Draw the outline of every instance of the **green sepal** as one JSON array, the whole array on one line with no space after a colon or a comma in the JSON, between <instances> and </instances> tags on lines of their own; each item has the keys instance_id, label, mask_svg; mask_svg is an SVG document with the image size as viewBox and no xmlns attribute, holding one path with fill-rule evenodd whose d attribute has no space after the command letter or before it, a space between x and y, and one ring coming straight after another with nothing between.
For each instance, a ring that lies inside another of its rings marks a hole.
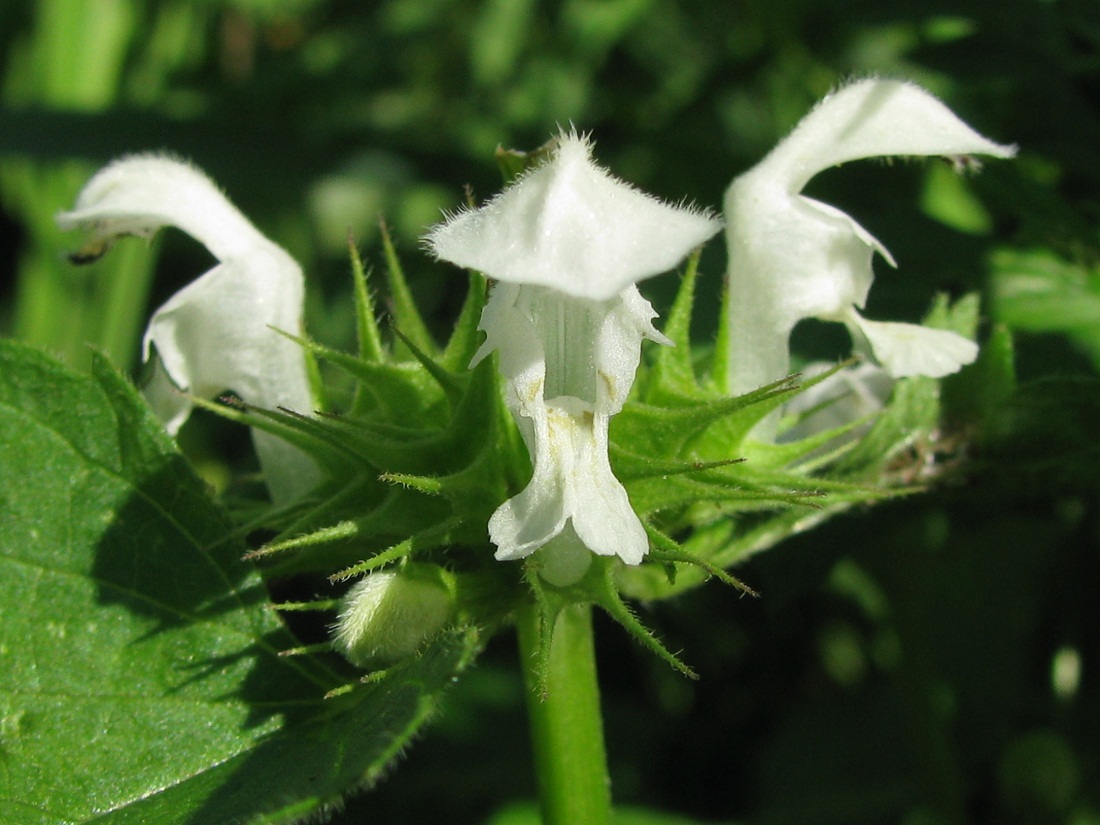
<instances>
[{"instance_id":1,"label":"green sepal","mask_svg":"<svg viewBox=\"0 0 1100 825\"><path fill-rule=\"evenodd\" d=\"M597 587L594 593L594 602L641 644L683 675L692 679L698 679L698 674L658 639L654 632L644 625L621 597L616 579L616 569L623 566L614 559L596 559L603 564L593 564L596 573L601 574L596 577Z\"/></svg>"},{"instance_id":2,"label":"green sepal","mask_svg":"<svg viewBox=\"0 0 1100 825\"><path fill-rule=\"evenodd\" d=\"M351 264L353 291L355 306L356 326L359 360L370 363L381 363L385 357L385 351L382 341L381 332L377 321L376 308L370 292L366 270L353 237L349 234L348 242L349 256Z\"/></svg>"},{"instance_id":3,"label":"green sepal","mask_svg":"<svg viewBox=\"0 0 1100 825\"><path fill-rule=\"evenodd\" d=\"M399 362L384 357L382 361L364 360L325 346L306 338L283 333L285 337L297 343L314 356L339 368L358 382L356 396L348 416L371 416L387 421L400 422L407 426L419 424L426 426L441 423L445 418L441 410L445 403L445 393L437 377L422 369L415 360Z\"/></svg>"},{"instance_id":4,"label":"green sepal","mask_svg":"<svg viewBox=\"0 0 1100 825\"><path fill-rule=\"evenodd\" d=\"M539 617L539 636L537 673L542 684L553 638L553 630L558 616L565 607L572 604L596 604L640 643L682 674L691 678L697 678L697 674L677 656L666 648L649 628L644 625L619 595L616 576L624 567L616 557L593 556L591 565L583 577L575 584L565 587L554 586L543 581L539 574L539 561L536 554L524 560L524 577L534 597Z\"/></svg>"},{"instance_id":5,"label":"green sepal","mask_svg":"<svg viewBox=\"0 0 1100 825\"><path fill-rule=\"evenodd\" d=\"M651 525L645 524L645 528L653 548L648 555L648 561L670 566L684 564L696 567L704 571L709 575L747 595L760 596L757 592L739 579L691 552ZM675 572L668 576L671 585L675 582Z\"/></svg>"},{"instance_id":6,"label":"green sepal","mask_svg":"<svg viewBox=\"0 0 1100 825\"><path fill-rule=\"evenodd\" d=\"M719 299L719 314L717 332L713 348L709 372L710 386L717 392L729 395L730 356L730 343L731 327L729 316L728 279L723 279L723 285Z\"/></svg>"},{"instance_id":7,"label":"green sepal","mask_svg":"<svg viewBox=\"0 0 1100 825\"><path fill-rule=\"evenodd\" d=\"M441 526L434 530L424 531L395 544L368 558L329 576L329 581L333 583L344 582L397 562L407 560L418 550L431 549L439 546L446 534L446 526Z\"/></svg>"},{"instance_id":8,"label":"green sepal","mask_svg":"<svg viewBox=\"0 0 1100 825\"><path fill-rule=\"evenodd\" d=\"M244 558L251 560L260 560L276 555L297 550L306 550L330 542L355 539L363 533L363 519L345 520L308 532L298 534L293 537L269 542L247 553Z\"/></svg>"},{"instance_id":9,"label":"green sepal","mask_svg":"<svg viewBox=\"0 0 1100 825\"><path fill-rule=\"evenodd\" d=\"M501 417L497 379L490 363L484 363L476 369L455 378L462 388L462 397L457 400L453 413L433 428L418 427L378 420L378 415L365 419L352 416L330 416L315 420L317 425L326 430L331 441L342 444L349 453L383 472L417 475L449 474L474 461L499 438ZM410 409L409 418L416 420Z\"/></svg>"},{"instance_id":10,"label":"green sepal","mask_svg":"<svg viewBox=\"0 0 1100 825\"><path fill-rule=\"evenodd\" d=\"M461 513L477 534L483 537L486 531L485 527L491 514L509 496L500 473L499 457L488 451L483 451L468 465L456 473L444 476L425 476L391 473L380 477L385 481L401 485L425 495L438 496L447 499L453 512Z\"/></svg>"},{"instance_id":11,"label":"green sepal","mask_svg":"<svg viewBox=\"0 0 1100 825\"><path fill-rule=\"evenodd\" d=\"M421 536L434 534L443 525L450 525L453 517L450 508L442 500L405 489L391 488L380 504L368 513L340 523L341 530L325 528L295 542L293 547L280 553L280 558L268 569L271 575L285 576L303 572L327 573L353 565L364 559L370 559L387 548L402 536ZM421 542L415 546L423 549L429 546Z\"/></svg>"},{"instance_id":12,"label":"green sepal","mask_svg":"<svg viewBox=\"0 0 1100 825\"><path fill-rule=\"evenodd\" d=\"M336 599L319 599L317 600L302 602L289 602L273 603L272 608L280 612L329 612L335 610L339 607L340 601Z\"/></svg>"},{"instance_id":13,"label":"green sepal","mask_svg":"<svg viewBox=\"0 0 1100 825\"><path fill-rule=\"evenodd\" d=\"M690 461L663 461L650 459L649 457L632 453L616 445L609 445L609 452L618 479L624 483L653 478L664 478L670 476L702 472L707 470L731 466L745 462L744 458L732 458L706 462L698 460Z\"/></svg>"},{"instance_id":14,"label":"green sepal","mask_svg":"<svg viewBox=\"0 0 1100 825\"><path fill-rule=\"evenodd\" d=\"M440 360L444 367L455 372L467 369L478 350L482 336L479 326L481 317L488 295L488 283L485 276L471 270L468 274L468 285L467 294L454 329Z\"/></svg>"},{"instance_id":15,"label":"green sepal","mask_svg":"<svg viewBox=\"0 0 1100 825\"><path fill-rule=\"evenodd\" d=\"M410 290L391 235L385 222L380 220L380 234L386 266L385 269L392 307L394 326L402 331L404 335L423 351L434 356L438 355L438 349L417 307ZM395 353L400 354L400 347L395 344Z\"/></svg>"},{"instance_id":16,"label":"green sepal","mask_svg":"<svg viewBox=\"0 0 1100 825\"><path fill-rule=\"evenodd\" d=\"M564 590L546 585L538 575L536 565L529 556L523 563L524 579L534 599L538 620L538 638L536 662L534 669L540 697L544 699L548 695L547 676L554 628L559 615L564 608L575 601Z\"/></svg>"},{"instance_id":17,"label":"green sepal","mask_svg":"<svg viewBox=\"0 0 1100 825\"><path fill-rule=\"evenodd\" d=\"M714 466L687 474L637 478L624 482L635 510L644 515L672 510L704 502L722 504L725 512L731 513L740 510L755 510L786 505L818 506L814 499L821 495L822 484L818 479L789 476L765 478L734 465L730 466Z\"/></svg>"},{"instance_id":18,"label":"green sepal","mask_svg":"<svg viewBox=\"0 0 1100 825\"><path fill-rule=\"evenodd\" d=\"M798 391L792 378L786 378L741 396L729 398L708 398L696 401L685 401L675 406L660 406L636 402L628 404L611 422L610 437L614 442L630 444L633 452L665 459L683 458L686 447L693 439L709 427L720 424L724 435L725 457L729 457L756 423Z\"/></svg>"},{"instance_id":19,"label":"green sepal","mask_svg":"<svg viewBox=\"0 0 1100 825\"><path fill-rule=\"evenodd\" d=\"M417 344L405 335L400 329L395 327L394 332L397 337L410 351L415 359L441 388L452 408L460 402L463 396L465 381L453 372L437 362L420 348Z\"/></svg>"},{"instance_id":20,"label":"green sepal","mask_svg":"<svg viewBox=\"0 0 1100 825\"><path fill-rule=\"evenodd\" d=\"M206 410L226 419L273 434L294 445L312 457L331 477L342 477L359 472L353 462L349 462L349 455L329 439L324 432L311 425L314 419L289 410L268 410L247 405L238 400L213 402L192 395L189 399L194 406Z\"/></svg>"},{"instance_id":21,"label":"green sepal","mask_svg":"<svg viewBox=\"0 0 1100 825\"><path fill-rule=\"evenodd\" d=\"M255 519L243 523L240 529L244 535L263 529L274 531L274 535L261 547L250 552L251 556L258 558L279 553L284 549L291 550L295 549L292 543L300 538L321 530L335 531L349 529L351 521L344 517L349 510L361 512L380 503L385 493L385 485L371 473L365 473L353 478L344 479L344 484L333 479L321 485L315 498L292 503L283 507L263 510Z\"/></svg>"},{"instance_id":22,"label":"green sepal","mask_svg":"<svg viewBox=\"0 0 1100 825\"><path fill-rule=\"evenodd\" d=\"M688 258L675 299L662 332L674 343L673 347L663 346L657 348L653 366L648 375L642 400L651 405L664 405L696 399L700 393L695 375L690 330L694 301L694 293L701 250L697 250Z\"/></svg>"}]
</instances>

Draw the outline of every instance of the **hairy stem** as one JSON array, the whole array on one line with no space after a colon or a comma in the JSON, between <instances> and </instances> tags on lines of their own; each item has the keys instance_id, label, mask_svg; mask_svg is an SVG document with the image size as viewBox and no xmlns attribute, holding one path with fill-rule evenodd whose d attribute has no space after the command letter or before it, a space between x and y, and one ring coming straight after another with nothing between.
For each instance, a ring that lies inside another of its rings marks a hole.
<instances>
[{"instance_id":1,"label":"hairy stem","mask_svg":"<svg viewBox=\"0 0 1100 825\"><path fill-rule=\"evenodd\" d=\"M521 659L527 690L527 701L538 781L543 825L609 825L611 818L611 799L604 744L592 630L591 608L587 605L570 605L558 615L548 656L540 656L540 612L532 605L521 610L517 619Z\"/></svg>"}]
</instances>

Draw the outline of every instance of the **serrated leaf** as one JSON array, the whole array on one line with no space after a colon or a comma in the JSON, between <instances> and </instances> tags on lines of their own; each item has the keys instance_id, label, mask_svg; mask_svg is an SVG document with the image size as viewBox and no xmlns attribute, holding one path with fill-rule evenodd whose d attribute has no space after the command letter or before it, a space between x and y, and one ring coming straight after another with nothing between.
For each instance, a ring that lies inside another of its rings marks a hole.
<instances>
[{"instance_id":1,"label":"serrated leaf","mask_svg":"<svg viewBox=\"0 0 1100 825\"><path fill-rule=\"evenodd\" d=\"M93 822L105 825L228 825L232 823L289 823L336 800L354 786L374 781L433 710L438 695L468 663L479 646L474 631L448 633L388 678L327 701L323 695L349 681L315 658L277 656L296 643L270 608L268 593L252 567L239 559L244 548L226 537L231 526L131 386L98 358L91 378L77 375L29 347L0 343L0 574L6 584L0 597L0 821L7 825L55 825Z\"/></svg>"}]
</instances>

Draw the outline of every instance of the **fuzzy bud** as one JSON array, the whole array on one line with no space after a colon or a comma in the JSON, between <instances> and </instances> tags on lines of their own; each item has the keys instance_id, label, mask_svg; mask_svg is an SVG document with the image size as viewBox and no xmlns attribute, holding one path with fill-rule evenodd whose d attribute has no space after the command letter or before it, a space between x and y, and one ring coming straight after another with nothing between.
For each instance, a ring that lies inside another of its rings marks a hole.
<instances>
[{"instance_id":1,"label":"fuzzy bud","mask_svg":"<svg viewBox=\"0 0 1100 825\"><path fill-rule=\"evenodd\" d=\"M399 571L386 570L370 574L351 588L344 598L338 621L333 632L334 647L354 665L367 669L385 667L415 654L420 647L446 625L452 614L454 597L442 570L433 566L407 565Z\"/></svg>"}]
</instances>

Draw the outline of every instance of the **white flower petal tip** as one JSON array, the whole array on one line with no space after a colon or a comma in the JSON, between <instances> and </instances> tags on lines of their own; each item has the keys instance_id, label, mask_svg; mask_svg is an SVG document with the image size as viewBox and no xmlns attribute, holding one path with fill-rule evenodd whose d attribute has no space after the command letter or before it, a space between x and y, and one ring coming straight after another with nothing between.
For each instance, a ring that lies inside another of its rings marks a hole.
<instances>
[{"instance_id":1,"label":"white flower petal tip","mask_svg":"<svg viewBox=\"0 0 1100 825\"><path fill-rule=\"evenodd\" d=\"M868 321L854 313L859 330L869 343L875 358L893 378L920 376L939 378L952 374L976 360L979 350L976 343L954 332L905 323Z\"/></svg>"},{"instance_id":2,"label":"white flower petal tip","mask_svg":"<svg viewBox=\"0 0 1100 825\"><path fill-rule=\"evenodd\" d=\"M533 454L534 472L531 481L523 491L502 505L489 520L490 539L498 548L495 557L499 560L520 559L559 541L564 533L572 534L589 550L598 555L617 556L629 565L639 564L648 550L648 537L621 484L615 477L609 464L607 446L608 416L594 415L578 398L562 397L550 403L536 402L527 409L532 418L524 433Z\"/></svg>"},{"instance_id":3,"label":"white flower petal tip","mask_svg":"<svg viewBox=\"0 0 1100 825\"><path fill-rule=\"evenodd\" d=\"M759 166L785 178L790 192L798 192L817 173L832 166L862 158L892 156L933 156L956 157L979 154L1002 158L1012 157L1016 152L1016 146L999 144L982 136L961 120L935 96L915 84L903 81L869 78L842 87L826 96L795 128Z\"/></svg>"},{"instance_id":4,"label":"white flower petal tip","mask_svg":"<svg viewBox=\"0 0 1100 825\"><path fill-rule=\"evenodd\" d=\"M876 252L895 265L886 248L844 212L799 194L807 182L820 171L846 161L875 156L943 156L956 159L982 154L1005 158L1015 154L1015 147L996 143L975 132L932 95L912 83L869 78L844 87L824 98L765 159L730 184L724 202L729 263L727 296L729 391L738 395L783 377L789 370L789 337L796 324L807 317L844 322L855 308L862 308L873 280L872 257ZM949 362L965 363L970 347L942 345L922 363L913 355L897 369L949 370Z\"/></svg>"},{"instance_id":5,"label":"white flower petal tip","mask_svg":"<svg viewBox=\"0 0 1100 825\"><path fill-rule=\"evenodd\" d=\"M432 229L424 239L429 249L439 258L509 283L546 286L578 298L608 300L630 285L673 268L692 250L720 231L721 221L704 211L667 204L628 185L593 162L590 142L572 132L562 133L550 159L525 174L479 209L462 211Z\"/></svg>"},{"instance_id":6,"label":"white flower petal tip","mask_svg":"<svg viewBox=\"0 0 1100 825\"><path fill-rule=\"evenodd\" d=\"M299 346L274 330L300 333L305 281L295 260L259 232L203 173L186 163L161 156L141 155L118 160L97 173L79 194L74 209L56 217L61 228L83 228L101 243L123 234L150 235L163 226L177 226L205 245L220 263L174 295L153 314L144 337L144 358L156 357L152 378L145 391L152 407L173 435L188 417L192 406L187 395L211 399L229 389L251 406L269 409L281 407L305 413L313 408L305 360ZM302 453L279 439L255 432L255 441L269 489L277 500L286 500L311 488L321 476L316 465Z\"/></svg>"}]
</instances>

